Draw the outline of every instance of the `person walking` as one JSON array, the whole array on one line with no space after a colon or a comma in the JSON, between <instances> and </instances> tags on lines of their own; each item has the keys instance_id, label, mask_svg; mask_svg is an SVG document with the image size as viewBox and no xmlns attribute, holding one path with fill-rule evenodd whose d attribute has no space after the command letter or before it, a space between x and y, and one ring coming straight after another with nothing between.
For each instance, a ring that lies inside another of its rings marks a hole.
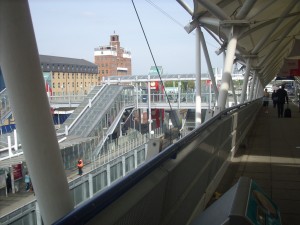
<instances>
[{"instance_id":1,"label":"person walking","mask_svg":"<svg viewBox=\"0 0 300 225\"><path fill-rule=\"evenodd\" d=\"M278 100L277 103L278 114L278 118L282 118L283 117L284 107L285 101L288 105L288 96L287 92L284 88L284 85L283 85L277 90L276 94L277 93Z\"/></svg>"},{"instance_id":2,"label":"person walking","mask_svg":"<svg viewBox=\"0 0 300 225\"><path fill-rule=\"evenodd\" d=\"M7 192L8 193L12 192L12 188L11 177L10 173L8 173L7 176L6 180Z\"/></svg>"},{"instance_id":3,"label":"person walking","mask_svg":"<svg viewBox=\"0 0 300 225\"><path fill-rule=\"evenodd\" d=\"M269 99L269 94L267 88L264 90L263 100L263 104L264 112L267 113L268 113L268 109Z\"/></svg>"},{"instance_id":4,"label":"person walking","mask_svg":"<svg viewBox=\"0 0 300 225\"><path fill-rule=\"evenodd\" d=\"M25 181L24 179L26 186L26 190L28 193L29 189L30 191L31 179L29 175L27 171L25 175Z\"/></svg>"},{"instance_id":5,"label":"person walking","mask_svg":"<svg viewBox=\"0 0 300 225\"><path fill-rule=\"evenodd\" d=\"M278 101L278 98L276 90L273 90L271 97L273 102L273 108L277 108L276 107Z\"/></svg>"},{"instance_id":6,"label":"person walking","mask_svg":"<svg viewBox=\"0 0 300 225\"><path fill-rule=\"evenodd\" d=\"M79 159L77 165L78 171L78 175L82 175L83 171L82 168L83 170L83 162L81 158L80 161Z\"/></svg>"}]
</instances>

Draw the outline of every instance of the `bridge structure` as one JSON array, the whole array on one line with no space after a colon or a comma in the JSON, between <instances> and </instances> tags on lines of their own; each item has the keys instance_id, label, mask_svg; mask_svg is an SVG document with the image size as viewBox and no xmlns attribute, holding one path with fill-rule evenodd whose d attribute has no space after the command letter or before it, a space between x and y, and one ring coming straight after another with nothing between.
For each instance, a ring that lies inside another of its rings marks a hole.
<instances>
[{"instance_id":1,"label":"bridge structure","mask_svg":"<svg viewBox=\"0 0 300 225\"><path fill-rule=\"evenodd\" d=\"M41 73L33 30L27 3L23 1L14 1L13 5L6 0L1 0L0 5L1 32L0 36L1 52L0 63L6 82L9 97L18 125L18 129L29 171L32 177L35 188L37 204L19 217L22 223L71 224L206 224L199 221L216 219L218 223L245 224L261 224L270 221L276 224L299 224L299 213L294 210L299 208L299 163L298 140L296 135L299 131L298 116L289 119L277 117L277 111L269 109L270 114L261 111L261 99L264 87L281 71L295 44L300 31L299 2L295 0L284 1L214 1L202 0L194 1L193 11L183 0L177 1L191 17L191 21L185 28L187 32L196 31L196 63L200 62L201 44L204 52L217 102L210 119L201 122L201 86L196 86L195 119L195 129L166 148L158 150L151 158L147 158L145 151L135 150L132 155L124 155L126 150L108 149L100 159L105 165L94 170L77 184L78 179L72 183L71 191L64 169L62 157L57 140L57 133L62 135L59 143L69 140L82 138L85 146L102 146L101 139L92 138L106 135L106 123L115 124L102 114L110 114L117 118L122 117L125 112L130 115L135 106L126 108L122 102L131 102L134 98L125 98L135 87L116 85L102 85L93 101L86 98L63 129L56 133L49 113L50 108L43 81L39 78ZM239 185L223 195L228 205L217 204L223 211L213 206L207 209L210 213L215 208L219 212L208 215L205 210L216 190L227 187L223 182L225 178L231 178L230 183L242 175L249 176L257 181L270 195L266 195L250 181L250 188L256 188L254 192L245 191L239 192L239 202L234 202L233 194ZM202 31L204 29L221 43L219 51L226 53L221 83L218 89L212 70ZM232 64L237 61L245 67L245 72L240 104L228 105L228 95L232 80ZM196 70L196 84L200 84L201 68L198 64ZM113 166L104 163L116 159L111 156L120 156L121 160ZM87 151L82 152L77 146L69 156L69 160L76 152L90 156ZM17 74L28 75L22 77L22 90L16 83L21 81ZM227 169L233 169L238 165L237 172L226 174ZM38 119L32 117L38 105L39 110ZM249 208L251 199L253 212L243 212ZM42 167L50 162L53 164L51 169ZM295 113L297 109L290 100L290 106ZM112 103L115 107L115 112L107 108ZM153 140L148 149L159 144ZM88 110L89 106L94 102L95 110ZM275 130L282 130L272 137L271 133ZM232 204L242 206L233 211ZM75 121L83 111L87 113ZM101 99L105 99L107 103L101 104ZM249 83L250 91L246 98ZM108 92L111 87L115 92ZM11 22L18 26L10 26ZM138 140L144 139L136 135ZM252 193L248 197L245 193Z\"/></svg>"}]
</instances>

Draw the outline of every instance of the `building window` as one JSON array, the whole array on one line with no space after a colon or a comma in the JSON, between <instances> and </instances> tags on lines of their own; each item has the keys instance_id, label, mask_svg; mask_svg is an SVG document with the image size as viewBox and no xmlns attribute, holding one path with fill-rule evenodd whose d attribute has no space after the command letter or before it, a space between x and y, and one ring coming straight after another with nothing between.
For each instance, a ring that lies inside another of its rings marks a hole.
<instances>
[{"instance_id":1,"label":"building window","mask_svg":"<svg viewBox=\"0 0 300 225\"><path fill-rule=\"evenodd\" d=\"M106 74L108 74L108 70L106 70Z\"/></svg>"},{"instance_id":2,"label":"building window","mask_svg":"<svg viewBox=\"0 0 300 225\"><path fill-rule=\"evenodd\" d=\"M74 87L74 82L72 82L72 87Z\"/></svg>"},{"instance_id":3,"label":"building window","mask_svg":"<svg viewBox=\"0 0 300 225\"><path fill-rule=\"evenodd\" d=\"M72 74L72 79L74 79L74 74Z\"/></svg>"},{"instance_id":4,"label":"building window","mask_svg":"<svg viewBox=\"0 0 300 225\"><path fill-rule=\"evenodd\" d=\"M60 82L58 82L58 88L60 88Z\"/></svg>"},{"instance_id":5,"label":"building window","mask_svg":"<svg viewBox=\"0 0 300 225\"><path fill-rule=\"evenodd\" d=\"M58 79L60 79L60 73L58 73L57 76Z\"/></svg>"},{"instance_id":6,"label":"building window","mask_svg":"<svg viewBox=\"0 0 300 225\"><path fill-rule=\"evenodd\" d=\"M63 72L63 79L65 79L65 74Z\"/></svg>"},{"instance_id":7,"label":"building window","mask_svg":"<svg viewBox=\"0 0 300 225\"><path fill-rule=\"evenodd\" d=\"M52 74L52 79L55 79L55 74Z\"/></svg>"},{"instance_id":8,"label":"building window","mask_svg":"<svg viewBox=\"0 0 300 225\"><path fill-rule=\"evenodd\" d=\"M53 81L52 87L55 88L55 83Z\"/></svg>"},{"instance_id":9,"label":"building window","mask_svg":"<svg viewBox=\"0 0 300 225\"><path fill-rule=\"evenodd\" d=\"M104 70L102 70L102 74L104 74Z\"/></svg>"}]
</instances>

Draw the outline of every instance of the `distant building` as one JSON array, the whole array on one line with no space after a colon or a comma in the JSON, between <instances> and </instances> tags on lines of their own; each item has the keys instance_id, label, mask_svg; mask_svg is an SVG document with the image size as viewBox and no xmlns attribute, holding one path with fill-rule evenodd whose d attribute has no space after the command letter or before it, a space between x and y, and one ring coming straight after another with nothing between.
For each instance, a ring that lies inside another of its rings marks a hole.
<instances>
[{"instance_id":1,"label":"distant building","mask_svg":"<svg viewBox=\"0 0 300 225\"><path fill-rule=\"evenodd\" d=\"M57 96L72 95L86 95L94 86L98 85L99 81L98 70L97 65L83 59L79 59L62 57L44 55L40 55L40 61L43 74L45 81L46 90L49 95Z\"/></svg>"},{"instance_id":2,"label":"distant building","mask_svg":"<svg viewBox=\"0 0 300 225\"><path fill-rule=\"evenodd\" d=\"M97 63L100 77L101 80L103 76L129 75L132 75L131 60L131 52L126 50L120 46L119 36L115 34L110 36L110 41L109 45L101 46L97 48L94 49L94 60L96 65Z\"/></svg>"}]
</instances>

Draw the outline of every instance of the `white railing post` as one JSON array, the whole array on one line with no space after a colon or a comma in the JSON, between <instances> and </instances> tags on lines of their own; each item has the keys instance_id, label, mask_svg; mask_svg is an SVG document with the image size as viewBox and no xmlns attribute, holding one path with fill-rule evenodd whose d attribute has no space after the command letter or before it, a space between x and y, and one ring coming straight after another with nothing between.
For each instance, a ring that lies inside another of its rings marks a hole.
<instances>
[{"instance_id":1,"label":"white railing post","mask_svg":"<svg viewBox=\"0 0 300 225\"><path fill-rule=\"evenodd\" d=\"M39 206L37 201L35 204L35 213L37 225L42 225L42 219Z\"/></svg>"},{"instance_id":2,"label":"white railing post","mask_svg":"<svg viewBox=\"0 0 300 225\"><path fill-rule=\"evenodd\" d=\"M88 176L89 190L89 197L92 198L94 193L93 192L93 176L90 172Z\"/></svg>"},{"instance_id":3,"label":"white railing post","mask_svg":"<svg viewBox=\"0 0 300 225\"><path fill-rule=\"evenodd\" d=\"M122 156L122 166L123 176L127 175L126 174L126 163L125 156Z\"/></svg>"},{"instance_id":4,"label":"white railing post","mask_svg":"<svg viewBox=\"0 0 300 225\"><path fill-rule=\"evenodd\" d=\"M65 125L65 135L68 135L68 125Z\"/></svg>"},{"instance_id":5,"label":"white railing post","mask_svg":"<svg viewBox=\"0 0 300 225\"><path fill-rule=\"evenodd\" d=\"M8 138L8 145L9 157L12 157L13 156L11 142L11 137L10 136L6 137Z\"/></svg>"},{"instance_id":6,"label":"white railing post","mask_svg":"<svg viewBox=\"0 0 300 225\"><path fill-rule=\"evenodd\" d=\"M110 186L111 182L110 168L110 164L108 162L107 167L107 186Z\"/></svg>"},{"instance_id":7,"label":"white railing post","mask_svg":"<svg viewBox=\"0 0 300 225\"><path fill-rule=\"evenodd\" d=\"M18 149L18 142L16 129L14 131L14 135L15 145L14 148L16 152Z\"/></svg>"},{"instance_id":8,"label":"white railing post","mask_svg":"<svg viewBox=\"0 0 300 225\"><path fill-rule=\"evenodd\" d=\"M137 150L134 150L134 167L137 168Z\"/></svg>"}]
</instances>

